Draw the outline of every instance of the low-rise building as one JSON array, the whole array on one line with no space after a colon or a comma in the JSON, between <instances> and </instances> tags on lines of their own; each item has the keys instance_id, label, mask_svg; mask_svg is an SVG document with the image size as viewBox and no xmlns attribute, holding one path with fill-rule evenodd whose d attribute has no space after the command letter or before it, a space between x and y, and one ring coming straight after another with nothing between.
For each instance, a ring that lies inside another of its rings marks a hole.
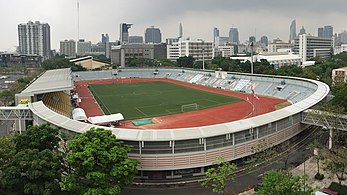
<instances>
[{"instance_id":1,"label":"low-rise building","mask_svg":"<svg viewBox=\"0 0 347 195\"><path fill-rule=\"evenodd\" d=\"M267 60L270 64L274 66L274 68L278 68L284 66L289 66L294 65L298 66L302 64L302 62L301 57L290 52L285 52L281 53L277 52L275 53L267 53L255 55L253 57L253 61L257 61L259 62L263 59ZM251 61L251 57L247 56L249 57L231 57L231 59L237 59L243 62L250 61Z\"/></svg>"},{"instance_id":2,"label":"low-rise building","mask_svg":"<svg viewBox=\"0 0 347 195\"><path fill-rule=\"evenodd\" d=\"M347 44L341 44L341 46L336 46L334 49L334 55L344 52L347 52Z\"/></svg>"},{"instance_id":3,"label":"low-rise building","mask_svg":"<svg viewBox=\"0 0 347 195\"><path fill-rule=\"evenodd\" d=\"M175 42L170 45L168 45L167 50L167 58L171 60L176 60L180 57L188 56L192 56L196 61L211 60L213 57L213 43L211 42L207 42L200 39L195 41L187 39L188 40L181 40L181 39L177 42Z\"/></svg>"},{"instance_id":4,"label":"low-rise building","mask_svg":"<svg viewBox=\"0 0 347 195\"><path fill-rule=\"evenodd\" d=\"M342 67L344 68L333 69L332 72L332 81L335 83L346 83L347 79L347 67Z\"/></svg>"},{"instance_id":5,"label":"low-rise building","mask_svg":"<svg viewBox=\"0 0 347 195\"><path fill-rule=\"evenodd\" d=\"M73 64L79 65L89 70L91 70L105 67L106 66L110 65L109 63L103 62L99 60L94 59L92 56L87 56L79 58L70 60L70 62L75 63Z\"/></svg>"},{"instance_id":6,"label":"low-rise building","mask_svg":"<svg viewBox=\"0 0 347 195\"><path fill-rule=\"evenodd\" d=\"M161 59L166 58L166 45L164 44L122 44L124 45L113 46L111 50L111 63L114 64L118 64L122 67L126 67L127 66L127 62L129 58L136 58L157 59Z\"/></svg>"}]
</instances>

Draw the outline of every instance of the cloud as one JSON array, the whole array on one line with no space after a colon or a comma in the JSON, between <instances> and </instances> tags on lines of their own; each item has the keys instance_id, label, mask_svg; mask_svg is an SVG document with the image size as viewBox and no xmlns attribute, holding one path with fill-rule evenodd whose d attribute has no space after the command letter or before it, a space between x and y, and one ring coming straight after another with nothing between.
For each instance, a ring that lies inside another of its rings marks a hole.
<instances>
[{"instance_id":1,"label":"cloud","mask_svg":"<svg viewBox=\"0 0 347 195\"><path fill-rule=\"evenodd\" d=\"M341 32L347 28L343 18L347 17L346 7L347 1L335 0L293 0L289 1L281 0L276 1L272 0L203 0L130 0L124 1L104 0L100 1L90 0L79 0L80 8L80 37L94 42L98 42L102 33L108 33L112 41L119 38L119 25L122 21L134 24L130 30L131 35L143 35L146 28L153 25L160 28L164 38L177 36L179 23L182 22L185 36L201 38L212 41L212 30L214 26L219 27L222 36L227 36L229 28L233 26L239 28L240 40L246 40L251 35L256 34L258 39L263 35L267 35L271 39L279 37L285 41L288 39L290 22L296 18L298 30L304 25L308 33L316 34L318 26L333 25L335 32ZM25 23L30 20L50 23L51 29L52 47L58 49L60 40L77 38L77 0L16 0L3 3L0 18L7 18L2 21L2 35L0 39L0 50L13 50L13 46L18 44L17 27L18 23Z\"/></svg>"}]
</instances>

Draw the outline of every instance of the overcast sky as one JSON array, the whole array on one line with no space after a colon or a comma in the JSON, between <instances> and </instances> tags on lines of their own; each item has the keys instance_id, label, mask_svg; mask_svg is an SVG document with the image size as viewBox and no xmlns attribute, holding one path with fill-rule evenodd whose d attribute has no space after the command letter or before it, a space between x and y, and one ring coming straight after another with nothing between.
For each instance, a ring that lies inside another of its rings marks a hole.
<instances>
[{"instance_id":1,"label":"overcast sky","mask_svg":"<svg viewBox=\"0 0 347 195\"><path fill-rule=\"evenodd\" d=\"M255 35L258 41L262 35L268 36L270 41L276 37L288 42L290 22L296 18L297 31L304 25L306 32L317 36L317 28L326 25L333 25L335 34L347 30L347 0L220 0L79 0L80 10L80 37L95 43L101 40L101 33L108 33L111 41L119 39L119 23L124 22L133 23L129 35L143 35L146 28L150 26L155 26L161 29L163 41L169 37L178 37L178 24L182 22L184 37L199 38L212 41L213 27L218 27L222 36L228 36L229 27L238 27L241 42L247 40L249 36ZM59 41L67 39L77 39L77 0L1 0L0 22L1 21L0 51L8 50L13 51L18 43L17 25L21 23L26 23L30 20L45 22L51 26L51 48L59 50Z\"/></svg>"}]
</instances>

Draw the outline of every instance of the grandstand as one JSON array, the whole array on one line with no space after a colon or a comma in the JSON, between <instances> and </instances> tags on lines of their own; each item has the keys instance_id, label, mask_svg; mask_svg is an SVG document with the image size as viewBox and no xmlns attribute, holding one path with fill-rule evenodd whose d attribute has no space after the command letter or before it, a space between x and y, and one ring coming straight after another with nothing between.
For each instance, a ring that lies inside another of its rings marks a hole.
<instances>
[{"instance_id":1,"label":"grandstand","mask_svg":"<svg viewBox=\"0 0 347 195\"><path fill-rule=\"evenodd\" d=\"M303 112L315 105L325 98L329 91L329 87L325 84L318 81L300 78L263 75L255 75L227 72L224 78L219 78L214 71L207 71L188 69L162 68L150 68L146 69L119 69L115 75L111 73L115 71L73 72L68 69L47 71L37 79L21 93L16 95L17 103L22 99L28 99L32 102L28 105L33 115L33 124L49 123L69 132L80 133L87 131L96 125L81 122L70 118L71 114L65 115L65 113L72 109L72 105L66 102L71 90L75 87L73 82L87 84L89 82L102 83L106 81L133 79L164 79L186 83L190 85L203 86L221 89L241 94L256 94L262 97L270 97L282 99L288 101L291 105L279 110L234 121L223 122L211 125L205 125L164 129L159 130L150 128L132 129L118 127L102 127L111 131L123 142L132 146L132 151L128 154L132 158L140 161L138 178L152 180L175 179L185 177L193 178L204 173L204 168L211 165L217 157L222 156L227 160L232 161L250 155L253 147L261 140L276 145L287 140L301 132L306 127L301 122ZM83 103L93 97L81 97ZM192 80L196 84L189 84Z\"/></svg>"}]
</instances>

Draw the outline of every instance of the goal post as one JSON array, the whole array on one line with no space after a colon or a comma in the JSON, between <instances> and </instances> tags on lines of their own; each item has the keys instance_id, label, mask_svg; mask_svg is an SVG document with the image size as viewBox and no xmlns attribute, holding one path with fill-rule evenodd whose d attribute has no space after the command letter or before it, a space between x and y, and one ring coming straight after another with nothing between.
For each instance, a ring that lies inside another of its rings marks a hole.
<instances>
[{"instance_id":1,"label":"goal post","mask_svg":"<svg viewBox=\"0 0 347 195\"><path fill-rule=\"evenodd\" d=\"M181 112L185 112L198 110L198 104L197 103L194 103L190 104L186 104L181 106Z\"/></svg>"}]
</instances>

